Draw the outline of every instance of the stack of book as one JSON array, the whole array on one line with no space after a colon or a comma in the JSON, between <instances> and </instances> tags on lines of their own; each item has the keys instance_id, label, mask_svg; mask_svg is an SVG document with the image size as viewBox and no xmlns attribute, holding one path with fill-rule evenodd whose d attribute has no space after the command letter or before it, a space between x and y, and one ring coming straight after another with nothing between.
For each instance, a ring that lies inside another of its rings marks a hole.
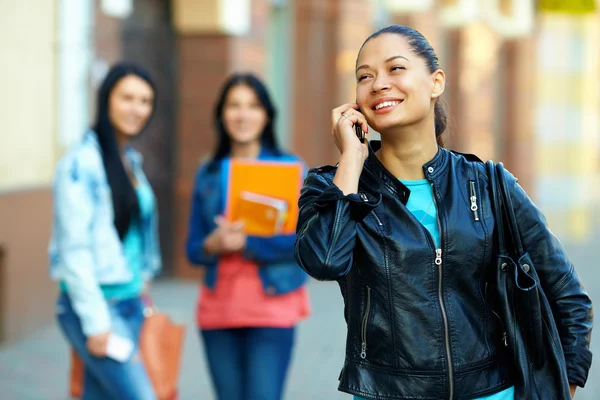
<instances>
[{"instance_id":1,"label":"stack of book","mask_svg":"<svg viewBox=\"0 0 600 400\"><path fill-rule=\"evenodd\" d=\"M225 216L230 221L244 221L246 234L256 236L270 236L282 234L290 234L295 232L298 213L298 200L303 181L304 173L302 163L298 162L251 160L232 159L224 162L222 181L226 195Z\"/></svg>"}]
</instances>

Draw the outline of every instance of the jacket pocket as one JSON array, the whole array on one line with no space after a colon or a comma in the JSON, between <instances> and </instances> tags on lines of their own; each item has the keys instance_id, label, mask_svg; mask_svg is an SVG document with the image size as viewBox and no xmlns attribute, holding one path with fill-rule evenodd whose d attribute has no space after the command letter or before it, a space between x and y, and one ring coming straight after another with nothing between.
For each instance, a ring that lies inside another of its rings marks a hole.
<instances>
[{"instance_id":1,"label":"jacket pocket","mask_svg":"<svg viewBox=\"0 0 600 400\"><path fill-rule=\"evenodd\" d=\"M367 329L369 320L371 305L371 288L368 286L366 286L366 301L365 312L364 310L361 326L361 348L360 355L361 359L366 359L367 353Z\"/></svg>"}]
</instances>

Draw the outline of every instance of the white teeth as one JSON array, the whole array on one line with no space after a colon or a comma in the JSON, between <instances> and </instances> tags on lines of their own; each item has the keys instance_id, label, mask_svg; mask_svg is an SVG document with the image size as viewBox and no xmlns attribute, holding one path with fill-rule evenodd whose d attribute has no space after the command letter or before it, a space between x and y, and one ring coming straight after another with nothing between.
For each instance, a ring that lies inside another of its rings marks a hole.
<instances>
[{"instance_id":1,"label":"white teeth","mask_svg":"<svg viewBox=\"0 0 600 400\"><path fill-rule=\"evenodd\" d=\"M387 107L394 106L400 103L399 101L388 101L381 103L376 106L375 109L378 110L384 107Z\"/></svg>"}]
</instances>

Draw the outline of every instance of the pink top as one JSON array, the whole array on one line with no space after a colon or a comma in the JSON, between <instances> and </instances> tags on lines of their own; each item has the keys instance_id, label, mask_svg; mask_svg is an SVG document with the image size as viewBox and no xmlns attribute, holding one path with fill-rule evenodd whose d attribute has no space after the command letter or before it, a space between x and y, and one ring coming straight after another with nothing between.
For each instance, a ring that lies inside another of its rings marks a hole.
<instances>
[{"instance_id":1,"label":"pink top","mask_svg":"<svg viewBox=\"0 0 600 400\"><path fill-rule=\"evenodd\" d=\"M217 282L214 291L205 286L201 287L197 310L197 323L203 329L220 329L250 327L276 327L285 328L294 326L299 321L308 317L311 311L306 287L302 287L292 292L282 295L274 296L266 294L259 276L258 267L255 263L244 259L239 253L220 257L217 269Z\"/></svg>"}]
</instances>

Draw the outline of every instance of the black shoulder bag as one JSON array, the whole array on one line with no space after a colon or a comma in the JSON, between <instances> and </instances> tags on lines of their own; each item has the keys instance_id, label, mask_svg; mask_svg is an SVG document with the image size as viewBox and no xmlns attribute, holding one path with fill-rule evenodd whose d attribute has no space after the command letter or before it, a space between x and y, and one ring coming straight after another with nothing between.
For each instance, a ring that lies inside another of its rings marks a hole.
<instances>
[{"instance_id":1,"label":"black shoulder bag","mask_svg":"<svg viewBox=\"0 0 600 400\"><path fill-rule=\"evenodd\" d=\"M560 339L550 305L542 288L532 261L522 243L512 202L506 180L506 174L502 163L495 164L489 160L486 164L491 190L490 195L496 223L497 249L498 253L495 271L491 275L494 298L494 310L500 317L504 326L504 343L513 368L512 374L515 381L515 400L566 400L571 398L564 357Z\"/></svg>"}]
</instances>

